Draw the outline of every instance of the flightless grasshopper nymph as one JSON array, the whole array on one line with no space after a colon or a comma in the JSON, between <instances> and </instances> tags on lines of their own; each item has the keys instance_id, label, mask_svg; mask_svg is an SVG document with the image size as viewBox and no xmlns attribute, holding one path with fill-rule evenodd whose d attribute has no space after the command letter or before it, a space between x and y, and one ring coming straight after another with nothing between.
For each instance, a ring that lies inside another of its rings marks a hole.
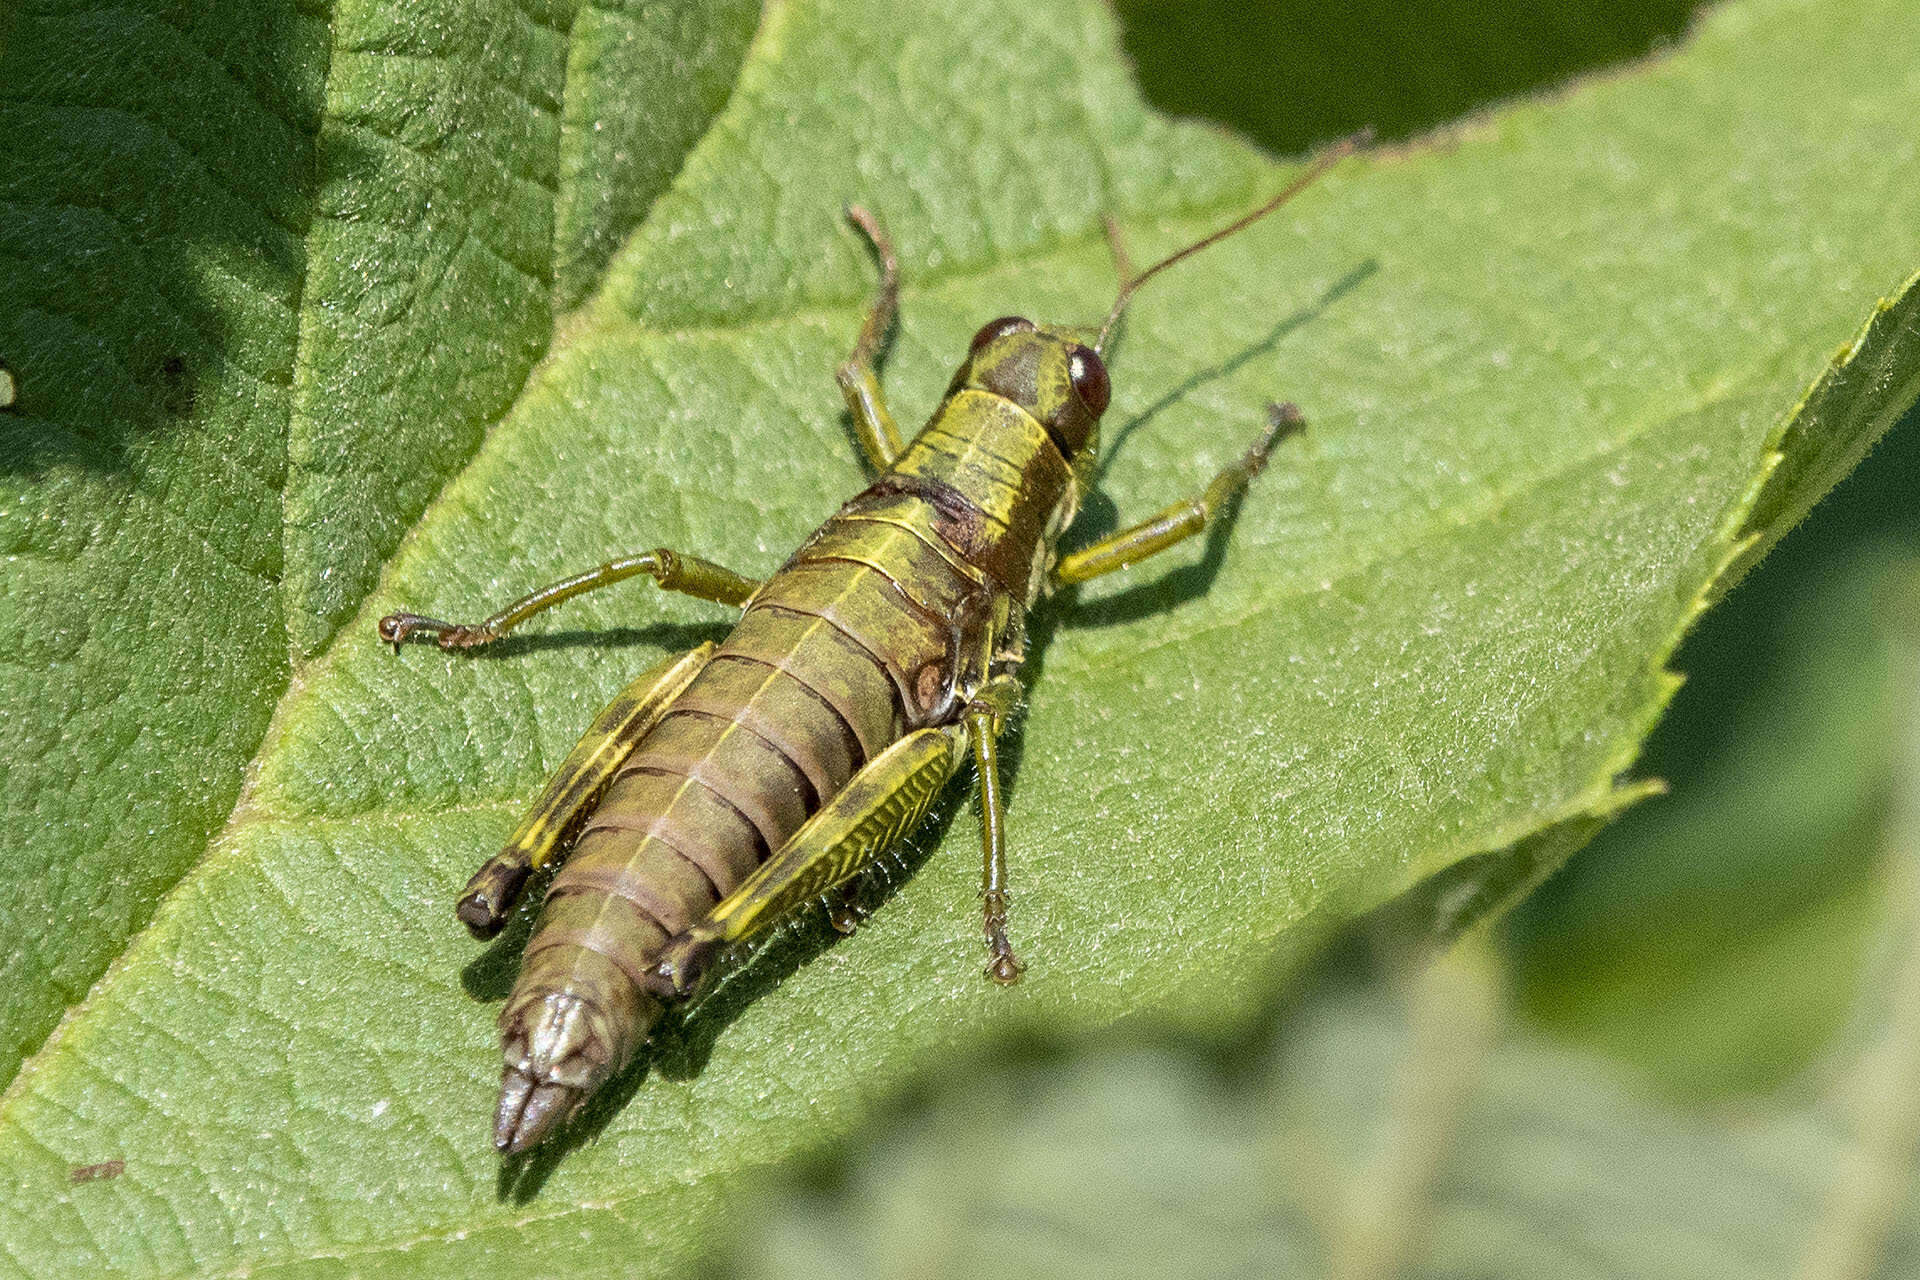
<instances>
[{"instance_id":1,"label":"flightless grasshopper nymph","mask_svg":"<svg viewBox=\"0 0 1920 1280\"><path fill-rule=\"evenodd\" d=\"M898 266L884 229L864 209L847 210L875 247L883 278L850 357L837 374L855 430L878 478L822 525L779 570L762 581L666 548L624 558L541 589L477 624L455 624L401 611L380 620L379 636L395 645L418 632L458 650L494 641L540 611L587 591L645 573L663 587L741 610L730 636L669 659L632 682L594 721L501 851L478 870L457 903L458 918L483 939L499 932L533 872L562 856L500 1018L505 1067L493 1135L498 1150L518 1153L545 1139L636 1054L668 1002L688 1000L715 957L854 878L920 820L969 755L976 769L983 830L986 975L1008 985L1023 972L1009 941L1003 805L995 744L1020 699L1027 610L1056 589L1121 569L1202 532L1261 472L1276 441L1302 425L1292 405L1274 405L1255 443L1198 494L1071 554L1057 548L1092 482L1110 386L1103 358L1112 329L1138 287L1162 270L1267 215L1364 141L1339 144L1267 204L1129 278L1089 346L1085 329L1007 317L983 325L928 424L903 445L873 365L897 306Z\"/></svg>"}]
</instances>

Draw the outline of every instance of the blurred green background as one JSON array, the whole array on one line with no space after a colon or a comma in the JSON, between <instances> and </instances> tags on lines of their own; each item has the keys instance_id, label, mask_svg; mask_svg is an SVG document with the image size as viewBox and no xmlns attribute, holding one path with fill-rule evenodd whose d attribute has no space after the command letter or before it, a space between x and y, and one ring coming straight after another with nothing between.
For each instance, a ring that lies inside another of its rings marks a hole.
<instances>
[{"instance_id":1,"label":"blurred green background","mask_svg":"<svg viewBox=\"0 0 1920 1280\"><path fill-rule=\"evenodd\" d=\"M1907 738L1920 666L1920 413L1909 413L1857 471L1700 623L1673 663L1688 678L1636 770L1672 786L1607 829L1500 927L1429 966L1386 910L1276 998L1262 1021L1232 1040L1200 1043L1137 1027L1090 1044L1023 1044L953 1066L859 1140L784 1174L745 1215L722 1275L1898 1276L1920 1274L1920 1214L1908 1176L1920 1117L1920 979L1913 930L1920 851L1920 751ZM1686 35L1692 4L1461 0L1416 4L1115 0L1143 91L1162 110L1228 124L1280 153L1297 153L1370 124L1388 141L1413 137L1494 103L1651 54Z\"/></svg>"}]
</instances>

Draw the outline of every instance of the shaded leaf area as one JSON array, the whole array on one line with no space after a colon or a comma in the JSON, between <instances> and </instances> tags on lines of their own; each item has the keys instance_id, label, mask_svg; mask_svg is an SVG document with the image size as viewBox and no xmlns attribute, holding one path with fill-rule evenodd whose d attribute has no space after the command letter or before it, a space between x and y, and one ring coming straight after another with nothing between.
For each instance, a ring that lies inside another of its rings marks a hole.
<instances>
[{"instance_id":1,"label":"shaded leaf area","mask_svg":"<svg viewBox=\"0 0 1920 1280\"><path fill-rule=\"evenodd\" d=\"M842 1166L817 1166L811 1183L752 1203L721 1276L1231 1276L1235 1275L1703 1278L1898 1277L1920 1265L1920 1197L1912 1193L1909 1149L1881 1166L1886 1109L1912 1110L1917 1027L1890 1028L1886 985L1873 991L1874 1033L1827 1078L1729 1117L1676 1109L1625 1084L1600 1061L1499 1021L1497 976L1471 945L1412 981L1367 981L1352 971L1325 978L1282 1019L1254 1065L1154 1042L1075 1057L1063 1066L990 1067L895 1121ZM1882 985L1915 975L1911 950L1878 978Z\"/></svg>"},{"instance_id":2,"label":"shaded leaf area","mask_svg":"<svg viewBox=\"0 0 1920 1280\"><path fill-rule=\"evenodd\" d=\"M1525 1010L1556 1034L1609 1053L1634 1068L1650 1087L1695 1100L1765 1088L1805 1067L1842 1027L1846 1011L1831 995L1852 985L1872 935L1871 913L1894 767L1887 730L1906 709L1900 696L1912 674L1888 632L1920 544L1910 516L1920 475L1920 415L1910 414L1868 461L1709 618L1676 659L1690 678L1650 742L1641 767L1671 780L1672 796L1630 813L1517 912L1509 931Z\"/></svg>"},{"instance_id":3,"label":"shaded leaf area","mask_svg":"<svg viewBox=\"0 0 1920 1280\"><path fill-rule=\"evenodd\" d=\"M1531 91L1572 75L1645 55L1681 38L1699 7L1697 0L1567 0L1547 6L1515 0L1435 0L1415 6L1376 0L1332 6L1312 0L1271 0L1255 6L1228 0L1115 0L1127 52L1149 103L1176 115L1205 117L1225 124L1282 153L1370 126L1388 139L1405 139L1498 99Z\"/></svg>"},{"instance_id":4,"label":"shaded leaf area","mask_svg":"<svg viewBox=\"0 0 1920 1280\"><path fill-rule=\"evenodd\" d=\"M0 131L8 140L0 185L0 357L17 381L15 402L0 419L0 746L8 763L0 790L9 836L0 878L0 1079L9 1079L70 1004L80 999L227 815L289 671L278 589L284 566L281 521L294 351L326 35L323 22L290 6L239 4L12 6L0 21Z\"/></svg>"},{"instance_id":5,"label":"shaded leaf area","mask_svg":"<svg viewBox=\"0 0 1920 1280\"><path fill-rule=\"evenodd\" d=\"M499 3L187 4L15 4L0 21L0 121L9 157L0 181L0 357L15 383L14 403L0 417L0 546L8 557L0 607L0 739L9 763L2 802L11 840L0 901L0 1079L10 1076L122 949L230 812L292 669L364 596L384 560L449 474L467 460L548 344L554 310L581 296L724 99L759 11L754 3L711 4L677 14L586 8Z\"/></svg>"},{"instance_id":6,"label":"shaded leaf area","mask_svg":"<svg viewBox=\"0 0 1920 1280\"><path fill-rule=\"evenodd\" d=\"M1659 666L1739 540L1777 445L1876 431L1912 372L1902 367L1854 412L1789 421L1796 398L1920 258L1920 222L1894 194L1920 175L1910 120L1920 77L1890 72L1886 31L1905 11L1883 0L1820 11L1758 0L1723 11L1684 54L1550 104L1516 107L1440 147L1350 164L1278 221L1214 250L1143 297L1118 341L1113 453L1093 528L1157 508L1239 452L1276 394L1300 400L1314 426L1263 478L1228 535L1084 592L1049 614L1013 792L1017 934L1032 968L1014 993L981 982L972 815L947 811L937 851L852 943L827 948L809 923L674 1028L565 1147L501 1172L483 1137L498 1065L487 1009L511 956L475 957L446 914L454 892L600 702L661 651L714 633L717 612L632 589L582 603L493 656L382 651L370 620L399 603L462 615L615 551L676 545L763 573L861 481L828 374L852 337L873 268L837 210L857 198L891 219L912 282L886 378L904 418L925 412L981 319L1010 311L1092 320L1112 290L1100 216L1118 209L1142 259L1213 226L1288 175L1228 140L1154 117L1130 94L1105 8L1089 2L1034 28L1013 5L948 9L792 3L772 12L727 104L551 358L413 532L373 601L303 676L277 718L242 809L134 947L0 1100L0 1249L18 1272L547 1275L596 1266L667 1275L708 1245L731 1176L845 1132L899 1085L1005 1031L1093 1028L1139 1010L1211 1025L1246 1011L1283 957L1434 871L1605 809L1669 687ZM70 1167L119 1158L122 1176L74 1187Z\"/></svg>"}]
</instances>

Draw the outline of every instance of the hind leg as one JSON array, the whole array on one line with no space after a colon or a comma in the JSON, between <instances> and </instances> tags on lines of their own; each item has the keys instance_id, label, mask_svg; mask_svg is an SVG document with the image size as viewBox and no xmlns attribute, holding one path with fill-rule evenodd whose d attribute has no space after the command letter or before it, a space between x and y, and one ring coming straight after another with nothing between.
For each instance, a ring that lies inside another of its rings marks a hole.
<instances>
[{"instance_id":1,"label":"hind leg","mask_svg":"<svg viewBox=\"0 0 1920 1280\"><path fill-rule=\"evenodd\" d=\"M499 932L532 873L550 861L564 836L588 813L636 745L707 662L716 648L709 642L657 665L628 686L598 715L501 850L475 873L460 897L455 914L477 937L488 938Z\"/></svg>"}]
</instances>

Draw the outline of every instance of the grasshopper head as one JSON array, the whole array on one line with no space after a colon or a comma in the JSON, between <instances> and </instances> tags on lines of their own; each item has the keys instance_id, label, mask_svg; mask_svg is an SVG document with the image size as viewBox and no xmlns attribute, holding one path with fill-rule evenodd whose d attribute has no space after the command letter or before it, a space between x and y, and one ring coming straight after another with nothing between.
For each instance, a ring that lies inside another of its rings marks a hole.
<instances>
[{"instance_id":1,"label":"grasshopper head","mask_svg":"<svg viewBox=\"0 0 1920 1280\"><path fill-rule=\"evenodd\" d=\"M994 393L1016 403L1038 420L1069 462L1096 443L1099 419L1110 400L1110 380L1100 356L1073 336L1074 329L1038 325L1022 317L1002 317L983 326L973 338L967 360L958 371L952 390L977 389Z\"/></svg>"}]
</instances>

